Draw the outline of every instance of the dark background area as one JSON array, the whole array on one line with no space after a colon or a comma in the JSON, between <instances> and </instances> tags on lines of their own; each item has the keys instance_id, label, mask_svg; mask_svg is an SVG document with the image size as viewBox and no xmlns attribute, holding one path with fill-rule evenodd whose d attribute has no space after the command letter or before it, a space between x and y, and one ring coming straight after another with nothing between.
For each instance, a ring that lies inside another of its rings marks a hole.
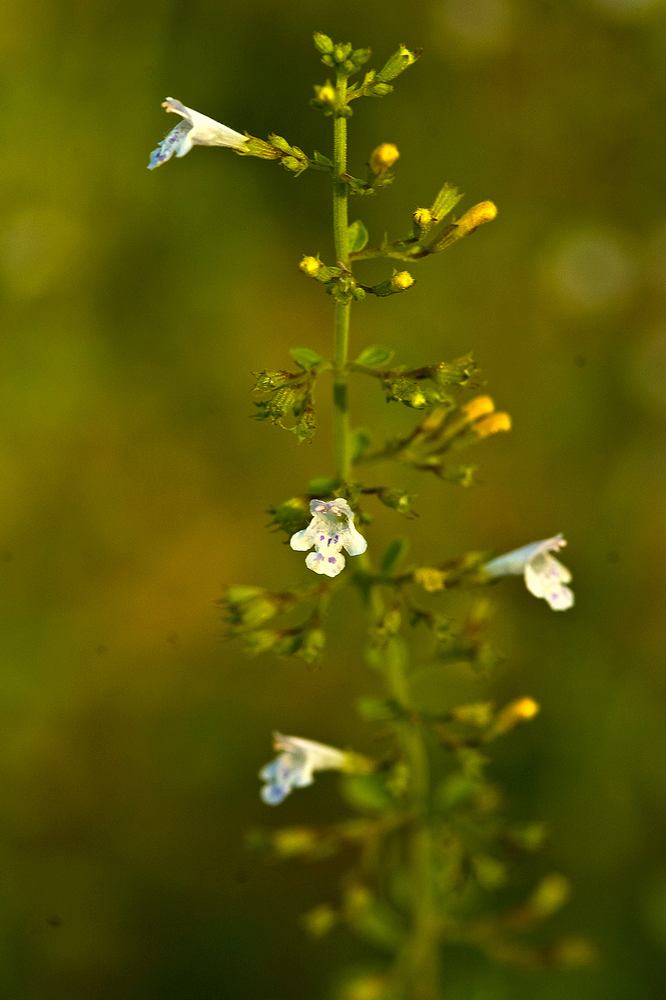
<instances>
[{"instance_id":1,"label":"dark background area","mask_svg":"<svg viewBox=\"0 0 666 1000\"><path fill-rule=\"evenodd\" d=\"M0 612L1 616L0 994L12 1000L324 997L341 962L363 961L370 952L343 934L310 943L298 926L299 914L334 894L339 864L266 866L243 849L244 832L258 824L294 823L345 813L329 777L272 812L259 802L256 772L269 757L272 728L370 752L372 736L350 706L376 682L352 650L354 605L336 611L330 648L318 671L295 661L250 660L224 641L214 602L227 581L286 586L304 579L303 562L266 531L265 509L331 469L328 402L321 402L321 433L310 447L249 419L251 370L282 367L290 345L330 351L331 304L296 267L303 252L332 257L327 179L313 171L295 180L274 165L202 148L149 174L147 155L174 122L158 106L167 93L241 131L282 134L306 150L330 148L330 122L308 106L312 84L326 79L310 41L314 29L373 48L379 64L402 42L426 50L389 99L361 102L351 124L351 167L358 173L377 142L395 141L402 152L393 189L353 205L375 235L404 232L411 213L449 179L467 192L466 207L488 197L500 206L497 221L419 269L411 293L355 308L353 347L389 342L408 364L452 358L473 348L499 406L511 412L515 430L478 448L481 483L468 491L396 471L396 482L419 493L420 520L409 524L383 510L367 535L377 551L397 532L410 534L417 561L473 549L505 550L563 531L570 542L564 560L574 571L575 610L555 615L514 580L497 587L496 640L504 658L489 691L498 700L530 693L543 705L540 718L506 740L494 767L516 817L542 817L551 831L541 870L562 870L576 887L556 929L591 936L604 956L598 969L533 976L487 965L470 952L446 952L445 974L450 1000L650 1000L664 994L659 962L666 940L664 677L661 638L664 567L665 261L663 126L664 4L653 0L428 0L422 3L149 2L6 0L0 36L0 71L4 87L0 264L1 330ZM356 421L390 429L408 425L409 411L387 407L374 387L358 381L351 397Z\"/></svg>"}]
</instances>

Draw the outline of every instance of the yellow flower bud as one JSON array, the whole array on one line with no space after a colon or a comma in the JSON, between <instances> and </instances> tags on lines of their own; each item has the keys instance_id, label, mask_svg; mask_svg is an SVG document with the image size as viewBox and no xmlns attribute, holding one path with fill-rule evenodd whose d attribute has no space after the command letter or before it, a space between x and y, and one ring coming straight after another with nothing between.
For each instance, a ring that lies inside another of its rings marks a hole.
<instances>
[{"instance_id":1,"label":"yellow flower bud","mask_svg":"<svg viewBox=\"0 0 666 1000\"><path fill-rule=\"evenodd\" d=\"M427 208L417 208L414 212L412 217L417 226L426 227L432 223L433 219L431 211Z\"/></svg>"},{"instance_id":2,"label":"yellow flower bud","mask_svg":"<svg viewBox=\"0 0 666 1000\"><path fill-rule=\"evenodd\" d=\"M306 827L290 827L277 830L273 835L273 847L277 855L281 857L293 857L309 852L316 844L316 830Z\"/></svg>"},{"instance_id":3,"label":"yellow flower bud","mask_svg":"<svg viewBox=\"0 0 666 1000\"><path fill-rule=\"evenodd\" d=\"M308 277L315 277L321 268L321 261L312 256L304 256L300 263L299 267Z\"/></svg>"},{"instance_id":4,"label":"yellow flower bud","mask_svg":"<svg viewBox=\"0 0 666 1000\"><path fill-rule=\"evenodd\" d=\"M387 990L388 984L386 978L379 975L369 974L356 978L345 985L341 994L341 1000L382 1000L387 994Z\"/></svg>"},{"instance_id":5,"label":"yellow flower bud","mask_svg":"<svg viewBox=\"0 0 666 1000\"><path fill-rule=\"evenodd\" d=\"M379 175L383 173L394 165L399 158L400 154L396 145L392 143L382 143L373 150L370 159L370 168L374 174Z\"/></svg>"},{"instance_id":6,"label":"yellow flower bud","mask_svg":"<svg viewBox=\"0 0 666 1000\"><path fill-rule=\"evenodd\" d=\"M473 428L476 433L481 437L489 436L499 432L509 431L512 425L510 415L504 412L493 413L475 424Z\"/></svg>"},{"instance_id":7,"label":"yellow flower bud","mask_svg":"<svg viewBox=\"0 0 666 1000\"><path fill-rule=\"evenodd\" d=\"M493 202L489 201L484 201L469 209L456 223L459 235L466 235L472 232L479 226L483 224L494 220L497 215L497 208Z\"/></svg>"},{"instance_id":8,"label":"yellow flower bud","mask_svg":"<svg viewBox=\"0 0 666 1000\"><path fill-rule=\"evenodd\" d=\"M502 709L497 718L493 731L493 736L498 736L505 733L513 728L521 722L529 721L535 717L540 710L539 704L533 699L529 697L525 697L511 702Z\"/></svg>"},{"instance_id":9,"label":"yellow flower bud","mask_svg":"<svg viewBox=\"0 0 666 1000\"><path fill-rule=\"evenodd\" d=\"M336 100L336 89L328 82L321 86L316 86L315 91L317 99L323 103L333 105Z\"/></svg>"},{"instance_id":10,"label":"yellow flower bud","mask_svg":"<svg viewBox=\"0 0 666 1000\"><path fill-rule=\"evenodd\" d=\"M413 578L415 583L422 587L426 592L433 593L441 591L445 588L445 575L442 571L432 567L420 567L414 571Z\"/></svg>"},{"instance_id":11,"label":"yellow flower bud","mask_svg":"<svg viewBox=\"0 0 666 1000\"><path fill-rule=\"evenodd\" d=\"M523 720L530 720L536 716L540 710L539 704L532 697L524 697L511 704L512 709L518 719Z\"/></svg>"},{"instance_id":12,"label":"yellow flower bud","mask_svg":"<svg viewBox=\"0 0 666 1000\"><path fill-rule=\"evenodd\" d=\"M544 877L534 890L530 902L533 909L539 917L546 917L550 916L562 907L569 899L571 892L570 882L563 876L557 873L553 873Z\"/></svg>"},{"instance_id":13,"label":"yellow flower bud","mask_svg":"<svg viewBox=\"0 0 666 1000\"><path fill-rule=\"evenodd\" d=\"M408 271L402 271L393 275L391 279L391 285L394 290L399 291L403 291L411 287L414 283L414 278Z\"/></svg>"},{"instance_id":14,"label":"yellow flower bud","mask_svg":"<svg viewBox=\"0 0 666 1000\"><path fill-rule=\"evenodd\" d=\"M492 398L486 395L482 395L473 399L462 407L462 409L468 421L471 422L494 412L495 407Z\"/></svg>"}]
</instances>

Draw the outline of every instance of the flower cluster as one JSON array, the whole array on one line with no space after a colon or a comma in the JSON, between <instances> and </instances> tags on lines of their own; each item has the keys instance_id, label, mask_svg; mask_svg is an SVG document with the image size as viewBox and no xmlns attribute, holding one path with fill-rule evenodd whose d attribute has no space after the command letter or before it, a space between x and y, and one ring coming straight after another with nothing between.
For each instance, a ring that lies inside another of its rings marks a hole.
<instances>
[{"instance_id":1,"label":"flower cluster","mask_svg":"<svg viewBox=\"0 0 666 1000\"><path fill-rule=\"evenodd\" d=\"M341 497L328 502L313 498L310 504L311 522L307 527L293 534L290 540L290 547L297 551L305 551L315 548L306 558L306 566L317 574L335 577L344 569L346 561L340 550L344 548L350 556L358 556L367 550L367 542L354 526L354 515L346 500Z\"/></svg>"}]
</instances>

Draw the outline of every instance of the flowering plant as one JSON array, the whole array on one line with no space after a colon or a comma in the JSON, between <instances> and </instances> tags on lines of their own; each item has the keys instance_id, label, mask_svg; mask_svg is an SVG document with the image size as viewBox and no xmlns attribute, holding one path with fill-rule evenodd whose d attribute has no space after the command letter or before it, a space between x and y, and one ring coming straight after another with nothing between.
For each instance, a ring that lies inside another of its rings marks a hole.
<instances>
[{"instance_id":1,"label":"flowering plant","mask_svg":"<svg viewBox=\"0 0 666 1000\"><path fill-rule=\"evenodd\" d=\"M540 847L544 833L539 824L514 824L503 813L500 794L486 776L489 744L538 715L538 703L523 695L498 708L489 699L443 707L424 696L418 684L420 662L410 663L411 638L418 627L430 631L436 693L446 691L449 667L484 678L496 663L489 637L489 584L506 575L523 574L528 590L558 611L572 607L571 573L552 555L566 543L560 534L492 559L483 551L444 557L437 536L427 565L405 565L406 546L397 538L379 558L374 550L368 502L376 502L406 518L415 517L414 497L398 485L375 481L371 471L379 459L433 474L444 483L465 487L474 483L474 466L459 463L461 451L511 428L511 420L480 387L484 384L472 354L413 367L393 363L393 352L378 344L350 356L351 307L369 298L411 293L415 283L409 267L438 254L496 218L496 206L486 199L458 216L452 215L462 197L453 184L445 182L429 204L415 207L403 236L373 243L362 219L349 220L350 199L376 195L393 181L400 150L386 141L369 154L364 175L351 174L347 157L347 131L355 100L389 96L398 78L420 55L402 44L380 69L364 69L372 54L317 32L313 40L330 77L316 87L312 104L333 121L333 155L311 154L273 133L265 140L235 131L169 98L163 106L183 118L151 154L150 169L188 152L195 145L222 146L241 154L277 161L294 175L310 169L326 173L332 185L334 251L329 261L307 253L298 264L305 277L320 284L334 305L333 346L330 359L305 346L291 350L295 368L256 372L256 417L293 432L300 442L316 434L315 384L332 375L334 459L333 471L271 508L272 526L284 532L292 550L308 553L304 565L317 576L278 593L255 585L230 585L221 602L230 634L240 638L249 654L269 652L316 661L325 656L327 608L343 585L354 582L367 620L366 660L383 678L385 695L362 700L360 713L386 737L380 754L362 755L295 736L273 735L278 756L260 770L262 800L273 807L313 782L316 771L340 772L343 797L361 817L327 826L277 830L260 839L270 853L314 858L353 846L360 857L337 898L313 908L305 924L316 935L343 924L383 951L385 959L342 983L340 1000L434 1000L441 996L441 952L444 944L473 945L494 959L530 966L587 962L591 949L577 938L546 945L530 939L530 933L567 900L568 884L561 875L546 875L521 903L505 903L497 894L511 879L515 857ZM399 402L416 417L403 435L379 444L351 423L349 385L352 375L378 384L388 402ZM361 280L355 267L372 258L399 263L374 285ZM444 611L451 588L467 591L468 611L455 625Z\"/></svg>"}]
</instances>

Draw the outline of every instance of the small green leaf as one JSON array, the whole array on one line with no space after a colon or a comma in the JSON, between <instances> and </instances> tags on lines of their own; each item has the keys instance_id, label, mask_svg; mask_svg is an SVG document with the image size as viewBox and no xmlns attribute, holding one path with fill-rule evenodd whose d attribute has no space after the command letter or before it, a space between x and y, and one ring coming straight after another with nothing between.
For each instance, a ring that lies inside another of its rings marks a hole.
<instances>
[{"instance_id":1,"label":"small green leaf","mask_svg":"<svg viewBox=\"0 0 666 1000\"><path fill-rule=\"evenodd\" d=\"M367 452L371 445L372 441L371 433L366 428L355 428L352 432L351 454L353 463L357 461Z\"/></svg>"},{"instance_id":2,"label":"small green leaf","mask_svg":"<svg viewBox=\"0 0 666 1000\"><path fill-rule=\"evenodd\" d=\"M319 498L326 496L335 492L339 484L339 480L328 477L316 477L311 479L308 485L308 492L313 495Z\"/></svg>"},{"instance_id":3,"label":"small green leaf","mask_svg":"<svg viewBox=\"0 0 666 1000\"><path fill-rule=\"evenodd\" d=\"M366 245L369 239L369 235L367 229L361 220L356 220L349 225L348 230L349 251L352 253L361 251Z\"/></svg>"},{"instance_id":4,"label":"small green leaf","mask_svg":"<svg viewBox=\"0 0 666 1000\"><path fill-rule=\"evenodd\" d=\"M400 705L395 700L372 697L364 697L359 700L357 704L358 711L362 718L368 721L390 721L404 716L404 712Z\"/></svg>"},{"instance_id":5,"label":"small green leaf","mask_svg":"<svg viewBox=\"0 0 666 1000\"><path fill-rule=\"evenodd\" d=\"M380 571L383 576L390 576L394 571L405 556L409 548L409 543L407 539L402 538L398 538L390 542L385 551L380 564Z\"/></svg>"},{"instance_id":6,"label":"small green leaf","mask_svg":"<svg viewBox=\"0 0 666 1000\"><path fill-rule=\"evenodd\" d=\"M290 348L290 354L296 363L302 368L306 370L310 370L322 363L323 359L318 353L311 349L306 347Z\"/></svg>"},{"instance_id":7,"label":"small green leaf","mask_svg":"<svg viewBox=\"0 0 666 1000\"><path fill-rule=\"evenodd\" d=\"M381 812L392 806L392 799L379 775L344 775L342 785L342 792L345 799L349 804L360 811Z\"/></svg>"},{"instance_id":8,"label":"small green leaf","mask_svg":"<svg viewBox=\"0 0 666 1000\"><path fill-rule=\"evenodd\" d=\"M313 159L316 164L329 168L332 168L334 164L331 159L320 152L316 150L313 153Z\"/></svg>"},{"instance_id":9,"label":"small green leaf","mask_svg":"<svg viewBox=\"0 0 666 1000\"><path fill-rule=\"evenodd\" d=\"M434 200L430 210L434 221L439 221L449 214L458 203L463 196L455 186L446 182L440 190Z\"/></svg>"},{"instance_id":10,"label":"small green leaf","mask_svg":"<svg viewBox=\"0 0 666 1000\"><path fill-rule=\"evenodd\" d=\"M382 345L370 345L362 351L357 358L355 363L369 367L380 367L389 363L392 359L395 352Z\"/></svg>"}]
</instances>

